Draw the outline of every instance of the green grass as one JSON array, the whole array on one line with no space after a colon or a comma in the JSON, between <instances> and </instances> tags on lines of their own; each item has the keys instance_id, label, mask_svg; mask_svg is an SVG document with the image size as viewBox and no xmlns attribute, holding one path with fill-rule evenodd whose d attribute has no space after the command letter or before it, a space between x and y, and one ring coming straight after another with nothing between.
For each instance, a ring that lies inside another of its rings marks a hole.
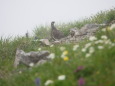
<instances>
[{"instance_id":1,"label":"green grass","mask_svg":"<svg viewBox=\"0 0 115 86\"><path fill-rule=\"evenodd\" d=\"M85 85L83 86L115 86L115 66L114 68L115 62L115 28L112 30L108 30L109 26L106 26L106 31L102 31L102 26L100 29L96 34L96 36L97 40L93 41L91 41L87 39L84 40L79 43L64 44L58 45L52 47L48 46L47 47L41 46L40 45L38 41L33 41L33 37L28 38L22 37L16 37L12 39L12 37L7 38L3 39L1 36L0 43L0 86L37 86L35 82L35 80L39 77L41 86L45 86L44 85L47 80L52 80L53 82L54 83L47 85L50 86L78 86L78 81L81 76L85 81ZM46 63L42 65L29 68L21 64L16 70L13 66L16 50L18 48L22 49L27 52L32 51L38 51L38 48L41 48L43 50L49 50L50 52L55 54L55 58L49 62ZM76 27L80 28L84 25L88 23L102 23L105 21L112 22L110 21L115 20L115 9L110 9L110 10L98 13L96 15L86 19L65 24L64 23L56 26L61 30L64 31L65 35L67 35L69 31L70 28ZM41 26L34 29L34 35L39 37L40 38L45 38L49 37L50 30L50 26ZM70 59L66 61L61 57L61 56L64 51L68 51L68 53L66 56ZM93 47L94 48L94 52L88 57L85 56L89 53L91 47ZM65 80L58 80L58 76L61 76L59 75L64 75L66 76ZM82 51L89 42L92 45L87 48L86 52ZM83 66L84 68L75 73L75 71L79 66ZM79 45L79 46L74 52L73 50L74 45ZM65 47L65 50L63 51L60 50L60 47ZM100 38L104 35L108 37L105 39ZM103 49L98 49L98 45L103 47ZM95 43L100 40L102 41L102 43ZM40 33L40 32L44 32L45 34Z\"/></svg>"}]
</instances>

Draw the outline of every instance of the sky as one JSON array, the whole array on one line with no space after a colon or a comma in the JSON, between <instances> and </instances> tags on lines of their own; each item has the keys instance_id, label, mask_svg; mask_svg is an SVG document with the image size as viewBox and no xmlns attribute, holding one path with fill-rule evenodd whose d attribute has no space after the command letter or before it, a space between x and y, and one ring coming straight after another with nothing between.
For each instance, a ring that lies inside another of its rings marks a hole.
<instances>
[{"instance_id":1,"label":"sky","mask_svg":"<svg viewBox=\"0 0 115 86\"><path fill-rule=\"evenodd\" d=\"M115 0L0 0L0 37L3 36L10 36L23 35L28 31L29 33L33 33L32 32L36 26L45 25L50 25L51 21L55 21L56 23L60 23L64 22L64 23L81 19L87 17L88 17L97 13L100 11L105 10L107 10L111 8L115 7Z\"/></svg>"}]
</instances>

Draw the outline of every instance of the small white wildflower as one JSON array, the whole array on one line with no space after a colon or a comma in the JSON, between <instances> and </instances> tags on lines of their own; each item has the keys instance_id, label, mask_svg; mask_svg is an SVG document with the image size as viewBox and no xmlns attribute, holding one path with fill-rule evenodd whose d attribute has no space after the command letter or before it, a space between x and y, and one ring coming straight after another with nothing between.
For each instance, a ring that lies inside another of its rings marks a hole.
<instances>
[{"instance_id":1,"label":"small white wildflower","mask_svg":"<svg viewBox=\"0 0 115 86\"><path fill-rule=\"evenodd\" d=\"M97 40L96 42L95 40L95 44L103 43L105 41L101 40Z\"/></svg>"},{"instance_id":2,"label":"small white wildflower","mask_svg":"<svg viewBox=\"0 0 115 86\"><path fill-rule=\"evenodd\" d=\"M88 39L91 41L94 41L98 39L94 36L92 36Z\"/></svg>"},{"instance_id":3,"label":"small white wildflower","mask_svg":"<svg viewBox=\"0 0 115 86\"><path fill-rule=\"evenodd\" d=\"M101 38L106 40L107 38L107 36L106 35L102 35Z\"/></svg>"},{"instance_id":4,"label":"small white wildflower","mask_svg":"<svg viewBox=\"0 0 115 86\"><path fill-rule=\"evenodd\" d=\"M98 46L98 49L103 49L105 47L101 46Z\"/></svg>"},{"instance_id":5,"label":"small white wildflower","mask_svg":"<svg viewBox=\"0 0 115 86\"><path fill-rule=\"evenodd\" d=\"M112 24L110 28L110 30L113 30L115 28L115 24Z\"/></svg>"},{"instance_id":6,"label":"small white wildflower","mask_svg":"<svg viewBox=\"0 0 115 86\"><path fill-rule=\"evenodd\" d=\"M90 57L91 55L92 54L88 53L86 54L86 58Z\"/></svg>"},{"instance_id":7,"label":"small white wildflower","mask_svg":"<svg viewBox=\"0 0 115 86\"><path fill-rule=\"evenodd\" d=\"M65 56L69 53L68 52L66 49L65 52L64 50L61 56L61 58L67 57Z\"/></svg>"},{"instance_id":8,"label":"small white wildflower","mask_svg":"<svg viewBox=\"0 0 115 86\"><path fill-rule=\"evenodd\" d=\"M46 58L53 59L55 58L55 54L53 53L52 53Z\"/></svg>"},{"instance_id":9,"label":"small white wildflower","mask_svg":"<svg viewBox=\"0 0 115 86\"><path fill-rule=\"evenodd\" d=\"M53 81L52 80L48 80L45 82L45 86L49 86L48 85L53 83Z\"/></svg>"},{"instance_id":10,"label":"small white wildflower","mask_svg":"<svg viewBox=\"0 0 115 86\"><path fill-rule=\"evenodd\" d=\"M115 45L115 43L112 43L111 46L114 47Z\"/></svg>"},{"instance_id":11,"label":"small white wildflower","mask_svg":"<svg viewBox=\"0 0 115 86\"><path fill-rule=\"evenodd\" d=\"M32 41L37 42L39 40L34 40Z\"/></svg>"},{"instance_id":12,"label":"small white wildflower","mask_svg":"<svg viewBox=\"0 0 115 86\"><path fill-rule=\"evenodd\" d=\"M106 28L103 28L102 31L105 32L106 30Z\"/></svg>"},{"instance_id":13,"label":"small white wildflower","mask_svg":"<svg viewBox=\"0 0 115 86\"><path fill-rule=\"evenodd\" d=\"M41 51L41 48L38 48L38 51Z\"/></svg>"},{"instance_id":14,"label":"small white wildflower","mask_svg":"<svg viewBox=\"0 0 115 86\"><path fill-rule=\"evenodd\" d=\"M98 40L99 43L104 43L104 41L102 40Z\"/></svg>"},{"instance_id":15,"label":"small white wildflower","mask_svg":"<svg viewBox=\"0 0 115 86\"><path fill-rule=\"evenodd\" d=\"M73 51L78 50L76 49L80 46L78 45L74 45L73 47Z\"/></svg>"},{"instance_id":16,"label":"small white wildflower","mask_svg":"<svg viewBox=\"0 0 115 86\"><path fill-rule=\"evenodd\" d=\"M53 47L55 45L50 45L50 47Z\"/></svg>"},{"instance_id":17,"label":"small white wildflower","mask_svg":"<svg viewBox=\"0 0 115 86\"><path fill-rule=\"evenodd\" d=\"M88 49L84 48L80 51L85 52L86 52L86 50Z\"/></svg>"},{"instance_id":18,"label":"small white wildflower","mask_svg":"<svg viewBox=\"0 0 115 86\"><path fill-rule=\"evenodd\" d=\"M93 53L95 51L94 48L95 47L90 47L89 49L89 53Z\"/></svg>"},{"instance_id":19,"label":"small white wildflower","mask_svg":"<svg viewBox=\"0 0 115 86\"><path fill-rule=\"evenodd\" d=\"M66 76L64 75L60 75L59 77L58 75L58 80L65 80Z\"/></svg>"},{"instance_id":20,"label":"small white wildflower","mask_svg":"<svg viewBox=\"0 0 115 86\"><path fill-rule=\"evenodd\" d=\"M108 47L110 48L115 47L115 43L110 43L112 44Z\"/></svg>"},{"instance_id":21,"label":"small white wildflower","mask_svg":"<svg viewBox=\"0 0 115 86\"><path fill-rule=\"evenodd\" d=\"M68 51L66 50L61 54L66 55L68 54Z\"/></svg>"},{"instance_id":22,"label":"small white wildflower","mask_svg":"<svg viewBox=\"0 0 115 86\"><path fill-rule=\"evenodd\" d=\"M85 46L85 48L87 48L91 46L91 43L87 43Z\"/></svg>"},{"instance_id":23,"label":"small white wildflower","mask_svg":"<svg viewBox=\"0 0 115 86\"><path fill-rule=\"evenodd\" d=\"M34 63L30 63L29 66L32 67L34 66Z\"/></svg>"},{"instance_id":24,"label":"small white wildflower","mask_svg":"<svg viewBox=\"0 0 115 86\"><path fill-rule=\"evenodd\" d=\"M67 55L62 54L61 57L62 58L63 58Z\"/></svg>"},{"instance_id":25,"label":"small white wildflower","mask_svg":"<svg viewBox=\"0 0 115 86\"><path fill-rule=\"evenodd\" d=\"M109 40L107 40L103 43L107 44L111 44L111 41Z\"/></svg>"},{"instance_id":26,"label":"small white wildflower","mask_svg":"<svg viewBox=\"0 0 115 86\"><path fill-rule=\"evenodd\" d=\"M95 41L95 44L98 44L99 42L100 41Z\"/></svg>"},{"instance_id":27,"label":"small white wildflower","mask_svg":"<svg viewBox=\"0 0 115 86\"><path fill-rule=\"evenodd\" d=\"M60 50L63 51L66 49L66 48L62 46L61 48L60 46Z\"/></svg>"},{"instance_id":28,"label":"small white wildflower","mask_svg":"<svg viewBox=\"0 0 115 86\"><path fill-rule=\"evenodd\" d=\"M23 71L19 71L19 74L23 73L21 72Z\"/></svg>"}]
</instances>

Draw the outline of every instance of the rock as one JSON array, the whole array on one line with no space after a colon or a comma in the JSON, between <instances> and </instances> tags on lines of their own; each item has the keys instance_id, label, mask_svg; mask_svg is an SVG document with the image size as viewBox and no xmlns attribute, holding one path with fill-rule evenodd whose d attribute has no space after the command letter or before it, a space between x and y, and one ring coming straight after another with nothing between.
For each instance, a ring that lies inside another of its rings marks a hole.
<instances>
[{"instance_id":1,"label":"rock","mask_svg":"<svg viewBox=\"0 0 115 86\"><path fill-rule=\"evenodd\" d=\"M92 29L97 28L101 25L97 24L86 24L84 27L87 29Z\"/></svg>"},{"instance_id":2,"label":"rock","mask_svg":"<svg viewBox=\"0 0 115 86\"><path fill-rule=\"evenodd\" d=\"M80 29L76 28L72 28L70 29L70 33L67 37L63 38L60 40L58 41L61 41L63 43L68 43L75 42L79 42L84 39L87 38L88 38L93 35L94 35L94 33L98 30L99 26L102 26L99 24L87 24Z\"/></svg>"},{"instance_id":3,"label":"rock","mask_svg":"<svg viewBox=\"0 0 115 86\"><path fill-rule=\"evenodd\" d=\"M47 62L46 60L39 60L41 61L37 62L36 66L42 65L43 64Z\"/></svg>"},{"instance_id":4,"label":"rock","mask_svg":"<svg viewBox=\"0 0 115 86\"><path fill-rule=\"evenodd\" d=\"M38 40L40 41L42 45L46 45L49 46L50 44L49 40L47 39L42 39Z\"/></svg>"},{"instance_id":5,"label":"rock","mask_svg":"<svg viewBox=\"0 0 115 86\"><path fill-rule=\"evenodd\" d=\"M77 28L72 28L71 30L70 28L70 33L71 37L76 36L77 36L81 35L81 31Z\"/></svg>"},{"instance_id":6,"label":"rock","mask_svg":"<svg viewBox=\"0 0 115 86\"><path fill-rule=\"evenodd\" d=\"M17 66L21 63L25 64L27 66L32 66L42 60L48 60L47 56L50 54L49 51L41 51L37 52L33 51L26 53L22 50L18 49L17 48L16 55L14 63L14 67L17 68Z\"/></svg>"},{"instance_id":7,"label":"rock","mask_svg":"<svg viewBox=\"0 0 115 86\"><path fill-rule=\"evenodd\" d=\"M66 37L64 37L60 39L57 41L51 42L54 44L68 43L74 43L79 42L84 39L89 38L89 37L94 35L97 30L98 30L100 26L104 26L100 24L88 24L84 25L81 29L79 29L75 27L76 28L71 28L70 31L69 35Z\"/></svg>"},{"instance_id":8,"label":"rock","mask_svg":"<svg viewBox=\"0 0 115 86\"><path fill-rule=\"evenodd\" d=\"M70 29L70 33L71 37L76 37L74 38L79 37L85 35L87 35L89 32L91 34L96 32L100 25L98 24L87 24L80 29L74 28Z\"/></svg>"},{"instance_id":9,"label":"rock","mask_svg":"<svg viewBox=\"0 0 115 86\"><path fill-rule=\"evenodd\" d=\"M114 20L112 21L111 21L109 25L115 24L115 20Z\"/></svg>"},{"instance_id":10,"label":"rock","mask_svg":"<svg viewBox=\"0 0 115 86\"><path fill-rule=\"evenodd\" d=\"M57 41L52 42L52 44L57 45L57 44L61 44L61 41L55 40Z\"/></svg>"},{"instance_id":11,"label":"rock","mask_svg":"<svg viewBox=\"0 0 115 86\"><path fill-rule=\"evenodd\" d=\"M80 30L82 33L82 35L86 35L88 33L93 33L97 31L100 25L101 24L87 24L80 29Z\"/></svg>"}]
</instances>

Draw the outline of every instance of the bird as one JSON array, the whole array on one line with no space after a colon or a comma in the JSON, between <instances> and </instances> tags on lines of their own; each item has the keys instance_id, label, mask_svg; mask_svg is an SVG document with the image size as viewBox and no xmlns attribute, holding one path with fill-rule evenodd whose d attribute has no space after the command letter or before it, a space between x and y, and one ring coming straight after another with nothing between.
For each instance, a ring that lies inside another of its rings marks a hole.
<instances>
[{"instance_id":1,"label":"bird","mask_svg":"<svg viewBox=\"0 0 115 86\"><path fill-rule=\"evenodd\" d=\"M57 29L54 25L55 22L53 20L51 23L51 38L55 39L53 40L58 40L64 37L64 33Z\"/></svg>"},{"instance_id":2,"label":"bird","mask_svg":"<svg viewBox=\"0 0 115 86\"><path fill-rule=\"evenodd\" d=\"M27 39L28 37L29 39L29 35L28 30L26 34L25 33Z\"/></svg>"}]
</instances>

